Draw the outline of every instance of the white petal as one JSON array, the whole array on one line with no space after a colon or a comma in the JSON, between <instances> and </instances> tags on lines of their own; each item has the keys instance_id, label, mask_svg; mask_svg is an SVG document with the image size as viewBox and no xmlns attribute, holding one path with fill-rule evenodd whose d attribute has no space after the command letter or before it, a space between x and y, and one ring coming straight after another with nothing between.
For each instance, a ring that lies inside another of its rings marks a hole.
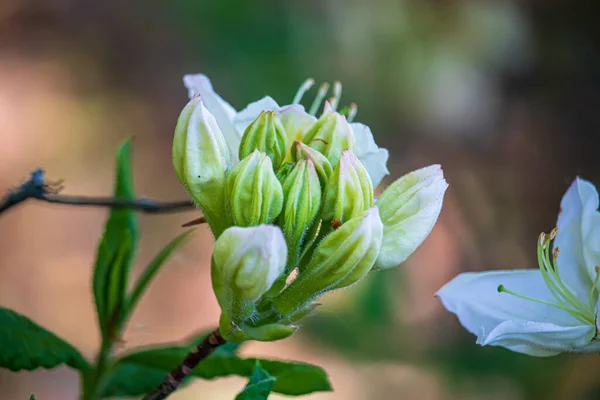
<instances>
[{"instance_id":1,"label":"white petal","mask_svg":"<svg viewBox=\"0 0 600 400\"><path fill-rule=\"evenodd\" d=\"M249 124L255 120L262 111L274 111L279 113L280 108L276 101L270 97L267 96L259 100L251 103L233 118L233 123L240 136L241 137Z\"/></svg>"},{"instance_id":2,"label":"white petal","mask_svg":"<svg viewBox=\"0 0 600 400\"><path fill-rule=\"evenodd\" d=\"M195 95L204 93L205 97L209 92L212 92L213 96L219 100L222 104L222 106L229 118L229 119L233 119L236 113L235 107L233 107L214 91L213 87L209 79L206 75L202 74L188 74L183 77L185 87L188 89L188 95L190 99Z\"/></svg>"},{"instance_id":3,"label":"white petal","mask_svg":"<svg viewBox=\"0 0 600 400\"><path fill-rule=\"evenodd\" d=\"M478 342L482 345L492 345L505 347L515 351L535 356L548 356L555 355L561 352L581 352L585 351L585 347L591 344L595 335L595 326L590 324L586 325L572 326L560 326L552 323L542 322L508 320L500 324L482 340Z\"/></svg>"},{"instance_id":4,"label":"white petal","mask_svg":"<svg viewBox=\"0 0 600 400\"><path fill-rule=\"evenodd\" d=\"M389 175L389 171L387 167L387 162L389 158L389 153L387 149L383 148L379 148L376 152L368 154L359 158L362 163L366 168L372 182L373 188L375 188L380 184L382 179L387 175Z\"/></svg>"},{"instance_id":5,"label":"white petal","mask_svg":"<svg viewBox=\"0 0 600 400\"><path fill-rule=\"evenodd\" d=\"M298 104L293 104L291 105L285 106L280 109L280 115L282 123L286 131L290 147L295 140L301 140L305 131L317 121L316 117L307 113L302 105Z\"/></svg>"},{"instance_id":6,"label":"white petal","mask_svg":"<svg viewBox=\"0 0 600 400\"><path fill-rule=\"evenodd\" d=\"M600 212L598 211L599 203L599 198L598 193L593 184L580 178L576 179L580 199L582 205L581 230L583 242L583 258L585 263L588 268L592 282L596 276L595 268L600 265Z\"/></svg>"},{"instance_id":7,"label":"white petal","mask_svg":"<svg viewBox=\"0 0 600 400\"><path fill-rule=\"evenodd\" d=\"M234 128L232 121L235 114L235 109L225 101L215 92L209 79L203 74L188 75L183 76L184 84L188 89L190 96L200 95L205 106L215 118L224 135L233 156L236 161L241 137Z\"/></svg>"},{"instance_id":8,"label":"white petal","mask_svg":"<svg viewBox=\"0 0 600 400\"><path fill-rule=\"evenodd\" d=\"M561 203L561 211L559 215L557 224L558 230L554 243L560 250L557 264L560 275L564 282L580 297L585 298L589 293L595 274L594 268L600 260L599 254L594 250L599 243L593 239L599 238L600 234L597 229L599 225L598 206L598 194L592 184L579 178L577 178L571 185L563 197Z\"/></svg>"},{"instance_id":9,"label":"white petal","mask_svg":"<svg viewBox=\"0 0 600 400\"><path fill-rule=\"evenodd\" d=\"M499 285L503 285L510 290L531 297L551 302L555 301L544 282L539 270L523 270L494 271L477 273L462 273L440 289L436 295L448 310L456 314L462 325L469 331L478 336L478 342L485 344L489 342L489 336L500 332L494 330L506 321L531 322L545 323L562 327L576 327L582 325L567 312L563 310L536 302L523 299L507 293L499 293L497 289ZM520 332L523 336L527 334Z\"/></svg>"},{"instance_id":10,"label":"white petal","mask_svg":"<svg viewBox=\"0 0 600 400\"><path fill-rule=\"evenodd\" d=\"M384 176L389 174L389 170L387 168L387 163L389 155L387 149L379 148L375 143L373 135L369 127L361 123L350 123L355 139L355 154L361 161L369 173L374 189L379 185Z\"/></svg>"},{"instance_id":11,"label":"white petal","mask_svg":"<svg viewBox=\"0 0 600 400\"><path fill-rule=\"evenodd\" d=\"M355 136L357 147L356 152L357 156L372 152L378 151L378 147L375 142L374 137L370 129L367 125L360 123L355 122L350 124L351 127Z\"/></svg>"}]
</instances>

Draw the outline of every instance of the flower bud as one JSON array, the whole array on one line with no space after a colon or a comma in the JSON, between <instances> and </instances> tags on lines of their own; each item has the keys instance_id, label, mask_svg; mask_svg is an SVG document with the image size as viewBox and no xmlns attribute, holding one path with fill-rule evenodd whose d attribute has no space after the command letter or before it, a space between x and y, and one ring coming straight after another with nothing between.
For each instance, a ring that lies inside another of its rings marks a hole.
<instances>
[{"instance_id":1,"label":"flower bud","mask_svg":"<svg viewBox=\"0 0 600 400\"><path fill-rule=\"evenodd\" d=\"M216 237L229 225L223 205L225 201L225 174L231 165L231 156L224 137L214 117L204 105L200 97L196 96L190 100L181 113L177 123L174 136L172 152L174 169L180 181L185 187L192 199L202 210Z\"/></svg>"},{"instance_id":2,"label":"flower bud","mask_svg":"<svg viewBox=\"0 0 600 400\"><path fill-rule=\"evenodd\" d=\"M332 110L328 102L322 115L313 126L308 129L303 138L302 141L327 157L333 167L338 164L342 152L347 149L353 150L355 146L355 140L351 129L345 117Z\"/></svg>"},{"instance_id":3,"label":"flower bud","mask_svg":"<svg viewBox=\"0 0 600 400\"><path fill-rule=\"evenodd\" d=\"M370 271L379 253L382 240L383 228L377 207L372 207L363 215L348 221L325 238L316 249L308 265L289 286L284 289L274 301L276 311L283 316L289 316L306 307L308 303L325 291L342 288L357 282Z\"/></svg>"},{"instance_id":4,"label":"flower bud","mask_svg":"<svg viewBox=\"0 0 600 400\"><path fill-rule=\"evenodd\" d=\"M283 161L288 150L288 145L286 133L278 115L271 111L262 111L258 116L246 129L242 138L239 150L239 158L243 159L249 155L256 149L267 154L271 158L275 171L279 168Z\"/></svg>"},{"instance_id":5,"label":"flower bud","mask_svg":"<svg viewBox=\"0 0 600 400\"><path fill-rule=\"evenodd\" d=\"M364 211L373 206L373 190L369 175L365 168L351 150L345 150L342 154L339 163L334 170L328 182L324 192L323 200L322 219L325 221L331 221L338 220L343 223L355 217L363 215Z\"/></svg>"},{"instance_id":6,"label":"flower bud","mask_svg":"<svg viewBox=\"0 0 600 400\"><path fill-rule=\"evenodd\" d=\"M298 258L302 241L306 232L312 225L320 208L321 202L321 188L318 175L313 162L309 159L303 159L298 161L285 180L283 184L283 189L285 200L282 214L279 221L282 226L288 247L289 254L288 259L292 266L296 263Z\"/></svg>"},{"instance_id":7,"label":"flower bud","mask_svg":"<svg viewBox=\"0 0 600 400\"><path fill-rule=\"evenodd\" d=\"M311 160L317 172L322 190L326 187L327 182L333 171L333 169L328 159L322 154L298 140L293 143L291 150L292 150L291 157L292 161L296 162L304 158Z\"/></svg>"},{"instance_id":8,"label":"flower bud","mask_svg":"<svg viewBox=\"0 0 600 400\"><path fill-rule=\"evenodd\" d=\"M213 288L221 307L232 321L238 324L251 317L255 311L255 304L283 272L285 268L287 256L287 251L283 234L278 227L270 225L262 225L254 227L230 227L216 241L212 257L212 268L211 272Z\"/></svg>"},{"instance_id":9,"label":"flower bud","mask_svg":"<svg viewBox=\"0 0 600 400\"><path fill-rule=\"evenodd\" d=\"M397 180L384 191L377 201L384 227L383 243L381 251L374 267L380 269L391 268L403 262L425 239L433 227L441 211L444 194L448 186L444 178L442 168L438 165L433 165L412 172Z\"/></svg>"},{"instance_id":10,"label":"flower bud","mask_svg":"<svg viewBox=\"0 0 600 400\"><path fill-rule=\"evenodd\" d=\"M270 223L279 215L283 206L283 194L282 187L273 170L271 160L265 153L255 150L232 169L227 178L226 187L227 197L235 224L239 226L249 226Z\"/></svg>"}]
</instances>

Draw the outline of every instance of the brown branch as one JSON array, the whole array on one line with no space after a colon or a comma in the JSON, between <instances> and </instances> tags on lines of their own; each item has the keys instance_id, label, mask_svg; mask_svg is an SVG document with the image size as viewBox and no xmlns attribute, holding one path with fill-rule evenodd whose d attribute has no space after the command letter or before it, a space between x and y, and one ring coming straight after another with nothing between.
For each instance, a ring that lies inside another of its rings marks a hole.
<instances>
[{"instance_id":1,"label":"brown branch","mask_svg":"<svg viewBox=\"0 0 600 400\"><path fill-rule=\"evenodd\" d=\"M163 381L154 391L143 398L143 400L161 400L165 399L178 388L181 383L196 366L204 359L214 352L220 346L226 343L221 334L218 328L209 334L201 343L194 347L182 362L165 377Z\"/></svg>"},{"instance_id":2,"label":"brown branch","mask_svg":"<svg viewBox=\"0 0 600 400\"><path fill-rule=\"evenodd\" d=\"M131 199L124 199L109 197L98 197L84 196L62 195L58 194L62 189L62 181L54 182L46 181L44 177L44 171L39 169L32 172L30 179L17 188L10 191L0 204L0 213L1 213L30 199L56 204L76 206L88 206L135 209L135 210L146 213L157 213L178 212L195 210L196 208L190 200L171 202L160 202L145 198Z\"/></svg>"}]
</instances>

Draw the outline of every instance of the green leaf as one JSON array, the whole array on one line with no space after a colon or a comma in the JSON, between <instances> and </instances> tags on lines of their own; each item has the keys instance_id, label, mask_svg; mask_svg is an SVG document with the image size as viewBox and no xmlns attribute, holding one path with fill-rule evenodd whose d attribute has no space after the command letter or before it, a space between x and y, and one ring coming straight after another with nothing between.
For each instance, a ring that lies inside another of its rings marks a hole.
<instances>
[{"instance_id":1,"label":"green leaf","mask_svg":"<svg viewBox=\"0 0 600 400\"><path fill-rule=\"evenodd\" d=\"M134 364L120 363L112 369L112 373L104 384L100 394L100 398L113 397L131 397L140 396L149 393L157 387L162 381L168 372L161 369L151 368Z\"/></svg>"},{"instance_id":2,"label":"green leaf","mask_svg":"<svg viewBox=\"0 0 600 400\"><path fill-rule=\"evenodd\" d=\"M238 365L244 362L244 367L239 369L237 375L246 376L247 370L247 363L251 362L259 361L262 367L272 376L276 379L272 391L287 395L296 396L308 394L321 391L333 391L326 372L320 367L313 365L304 363L279 360L257 359L253 358L243 359L239 359ZM229 371L228 375L234 373Z\"/></svg>"},{"instance_id":3,"label":"green leaf","mask_svg":"<svg viewBox=\"0 0 600 400\"><path fill-rule=\"evenodd\" d=\"M35 397L33 393L30 397L30 400L35 400Z\"/></svg>"},{"instance_id":4,"label":"green leaf","mask_svg":"<svg viewBox=\"0 0 600 400\"><path fill-rule=\"evenodd\" d=\"M240 344L226 343L199 364L192 372L191 376L207 379L212 379L234 375L245 377L251 377L257 360L266 372L276 379L273 386L273 391L288 395L302 395L318 391L332 391L327 375L323 369L313 365L301 363L251 358L246 359L238 357L235 353ZM104 396L138 396L147 393L159 385L165 375L178 365L185 357L191 348L202 340L206 334L202 334L184 346L173 345L150 348L128 353L118 360L114 371L105 387Z\"/></svg>"},{"instance_id":5,"label":"green leaf","mask_svg":"<svg viewBox=\"0 0 600 400\"><path fill-rule=\"evenodd\" d=\"M268 372L261 368L260 363L257 361L252 374L248 383L243 390L236 396L235 400L266 400L271 392L276 379L269 375Z\"/></svg>"},{"instance_id":6,"label":"green leaf","mask_svg":"<svg viewBox=\"0 0 600 400\"><path fill-rule=\"evenodd\" d=\"M133 354L137 354L142 362L129 362L123 358L117 361L115 368L109 378L101 394L105 397L124 397L139 396L150 392L158 386L162 381L167 373L171 371L170 364L174 368L188 353L190 349L200 343L212 330L203 332L190 340L187 345L168 345L159 347L155 347ZM217 349L209 358L222 355L227 356L234 355L241 344L235 343L226 343ZM166 364L164 362L157 367L153 366L152 361L154 358L162 360L169 360L170 363ZM142 361L147 357L146 364ZM167 365L166 369L162 367Z\"/></svg>"},{"instance_id":7,"label":"green leaf","mask_svg":"<svg viewBox=\"0 0 600 400\"><path fill-rule=\"evenodd\" d=\"M162 249L156 256L147 266L135 285L128 302L127 311L128 316L133 311L138 302L148 285L164 263L177 248L186 241L190 234L194 230L188 230L175 238Z\"/></svg>"},{"instance_id":8,"label":"green leaf","mask_svg":"<svg viewBox=\"0 0 600 400\"><path fill-rule=\"evenodd\" d=\"M77 349L51 332L38 325L28 318L11 310L4 308L0 308L0 366L14 371L25 370L33 370L40 367L49 369L64 364L81 371L88 371L92 368Z\"/></svg>"},{"instance_id":9,"label":"green leaf","mask_svg":"<svg viewBox=\"0 0 600 400\"><path fill-rule=\"evenodd\" d=\"M93 288L99 321L104 337L115 334L120 328L121 324L125 317L126 293L129 274L137 243L137 219L134 210L113 208L110 212L103 236L98 248L93 280ZM128 199L135 199L131 166L131 140L127 140L118 150L116 160L116 179L114 193L115 198Z\"/></svg>"}]
</instances>

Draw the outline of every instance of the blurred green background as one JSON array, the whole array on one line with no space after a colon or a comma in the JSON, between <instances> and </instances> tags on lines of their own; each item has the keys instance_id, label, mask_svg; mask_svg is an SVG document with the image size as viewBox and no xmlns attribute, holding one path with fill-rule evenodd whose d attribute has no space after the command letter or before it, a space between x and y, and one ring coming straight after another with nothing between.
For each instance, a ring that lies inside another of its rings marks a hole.
<instances>
[{"instance_id":1,"label":"blurred green background","mask_svg":"<svg viewBox=\"0 0 600 400\"><path fill-rule=\"evenodd\" d=\"M450 186L439 222L427 241L402 267L374 275L353 288L324 298L322 307L292 339L272 344L249 343L242 353L299 360L322 365L330 374L336 392L306 396L314 399L600 399L600 357L592 355L564 355L548 359L534 359L499 348L482 348L432 296L444 283L462 271L536 267L535 243L538 233L553 228L560 198L577 174L600 185L600 117L600 49L599 6L593 1L379 0L153 1L1 0L0 11L0 194L22 181L34 167L45 167L50 179L65 178L67 194L110 194L114 151L121 140L134 134L136 192L164 201L186 198L171 168L171 139L178 113L187 101L183 73L207 73L217 90L238 109L268 93L282 104L290 102L299 84L309 76L319 81L343 81L342 104L358 103L358 120L371 126L379 144L390 149L390 174L380 188L412 169L434 163L442 164ZM30 203L0 217L0 303L25 314L93 355L99 344L90 285L95 248L107 211ZM209 232L204 227L166 266L145 297L126 334L123 348L158 342L180 340L201 329L216 326L219 310L210 288L208 268L212 244ZM33 392L39 400L76 398L80 386L75 372L64 369L15 374L0 370L2 399L25 399ZM142 240L138 265L143 266L195 213L141 217ZM245 381L233 378L211 382L197 381L171 398L175 399L232 399Z\"/></svg>"}]
</instances>

